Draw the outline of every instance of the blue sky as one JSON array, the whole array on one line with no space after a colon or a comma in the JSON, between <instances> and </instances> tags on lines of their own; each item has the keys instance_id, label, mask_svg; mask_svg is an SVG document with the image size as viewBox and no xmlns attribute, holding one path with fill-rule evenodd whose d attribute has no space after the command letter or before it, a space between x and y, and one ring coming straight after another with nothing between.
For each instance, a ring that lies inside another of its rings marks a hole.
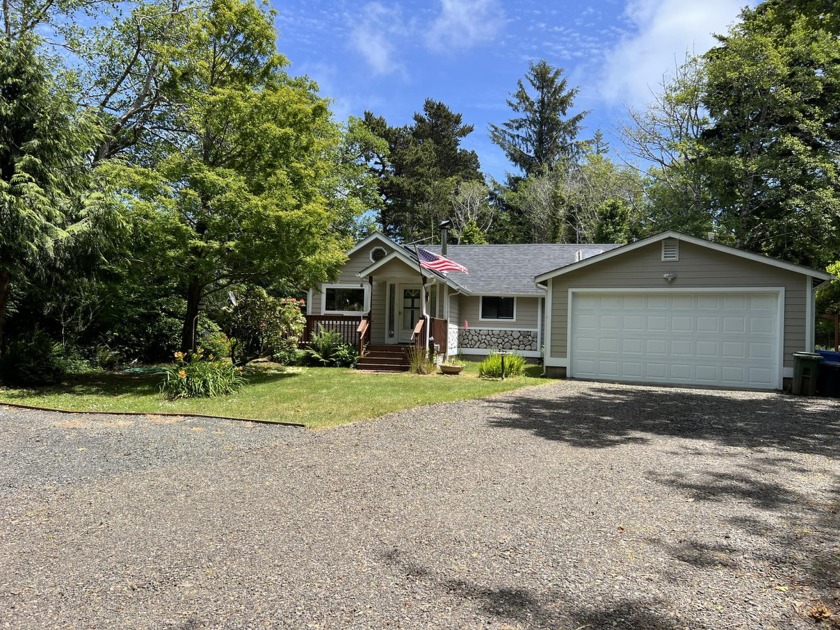
<instances>
[{"instance_id":1,"label":"blue sky","mask_svg":"<svg viewBox=\"0 0 840 630\"><path fill-rule=\"evenodd\" d=\"M574 111L591 110L581 137L591 137L597 127L603 130L615 153L622 151L614 131L626 120L626 106L640 108L650 99L650 92L688 51L704 52L715 43L711 33L724 33L747 0L592 0L588 2L561 0L423 0L405 1L369 0L272 0L278 14L279 49L291 60L291 74L305 74L318 82L323 96L333 99L333 111L338 121L370 110L395 126L410 123L413 113L421 110L426 97L442 101L476 128L463 144L479 153L483 171L500 180L511 167L501 151L488 140L488 124L504 122L512 115L505 102L532 60L544 59L566 71L570 85L580 88Z\"/></svg>"}]
</instances>

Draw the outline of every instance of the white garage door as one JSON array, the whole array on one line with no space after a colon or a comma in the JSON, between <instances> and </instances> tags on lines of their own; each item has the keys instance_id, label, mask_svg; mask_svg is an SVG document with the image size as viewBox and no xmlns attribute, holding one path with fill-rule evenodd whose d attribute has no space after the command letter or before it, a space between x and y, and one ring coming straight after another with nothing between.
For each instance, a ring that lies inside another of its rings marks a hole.
<instances>
[{"instance_id":1,"label":"white garage door","mask_svg":"<svg viewBox=\"0 0 840 630\"><path fill-rule=\"evenodd\" d=\"M579 292L573 293L570 344L571 361L570 372L574 378L770 389L780 387L780 332L777 293L669 293L599 293Z\"/></svg>"}]
</instances>

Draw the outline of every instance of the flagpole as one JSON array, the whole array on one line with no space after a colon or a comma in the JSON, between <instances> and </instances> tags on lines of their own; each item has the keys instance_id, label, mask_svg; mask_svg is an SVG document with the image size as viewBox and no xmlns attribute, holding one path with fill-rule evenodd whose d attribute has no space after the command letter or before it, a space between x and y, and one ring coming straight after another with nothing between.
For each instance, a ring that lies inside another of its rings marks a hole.
<instances>
[{"instance_id":1,"label":"flagpole","mask_svg":"<svg viewBox=\"0 0 840 630\"><path fill-rule=\"evenodd\" d=\"M430 324L426 308L425 288L426 286L426 277L423 270L417 244L433 239L433 237L426 237L428 238L419 239L407 244L413 246L418 264L418 269L421 276L421 308L425 326L424 352L428 352L430 329Z\"/></svg>"}]
</instances>

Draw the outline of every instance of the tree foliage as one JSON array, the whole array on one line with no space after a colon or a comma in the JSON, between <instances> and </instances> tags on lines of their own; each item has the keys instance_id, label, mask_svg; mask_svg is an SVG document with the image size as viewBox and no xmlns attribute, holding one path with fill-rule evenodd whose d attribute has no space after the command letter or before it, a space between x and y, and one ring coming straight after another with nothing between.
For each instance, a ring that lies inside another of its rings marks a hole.
<instances>
[{"instance_id":1,"label":"tree foliage","mask_svg":"<svg viewBox=\"0 0 840 630\"><path fill-rule=\"evenodd\" d=\"M15 281L43 267L54 253L57 245L73 232L84 228L86 210L84 202L90 173L85 156L97 140L97 127L86 113L78 110L68 91L37 51L39 40L33 35L23 35L18 38L0 40L0 226L0 353L4 345L4 331L8 301Z\"/></svg>"},{"instance_id":2,"label":"tree foliage","mask_svg":"<svg viewBox=\"0 0 840 630\"><path fill-rule=\"evenodd\" d=\"M570 88L561 68L555 68L542 60L531 64L525 78L529 87L520 79L517 84L518 88L506 102L517 116L505 122L501 126L490 125L492 141L502 148L509 160L526 175L554 168L560 161L572 161L579 156L584 146L577 138L581 123L587 112L569 115L579 88Z\"/></svg>"},{"instance_id":3,"label":"tree foliage","mask_svg":"<svg viewBox=\"0 0 840 630\"><path fill-rule=\"evenodd\" d=\"M771 0L754 9L744 9L742 22L732 27L726 36L719 37L720 44L706 54L707 82L703 102L712 120L700 138L702 166L708 178L713 209L720 224L734 236L741 247L820 267L832 261L840 244L840 43L835 7L831 10L826 3L805 1L781 2Z\"/></svg>"},{"instance_id":4,"label":"tree foliage","mask_svg":"<svg viewBox=\"0 0 840 630\"><path fill-rule=\"evenodd\" d=\"M312 286L327 279L343 260L349 240L342 236L348 204L333 201L337 195L355 196L336 173L344 150L341 131L331 120L327 102L318 96L316 86L304 78L291 79L283 70L285 59L276 52L271 15L251 1L217 0L193 23L186 48L187 65L181 69L177 89L170 92L170 100L177 99L168 120L167 143L160 142L151 134L132 148L133 163L111 165L115 180L123 185L133 199L133 211L146 219L161 241L161 258L182 287L187 304L180 343L184 351L194 346L195 321L205 297L240 282L268 284L281 281L288 286Z\"/></svg>"},{"instance_id":5,"label":"tree foliage","mask_svg":"<svg viewBox=\"0 0 840 630\"><path fill-rule=\"evenodd\" d=\"M379 222L384 233L401 241L411 241L423 236L434 235L439 222L446 218L453 197L461 182L482 182L477 153L461 148L461 143L473 130L472 125L463 124L462 115L452 112L444 103L427 99L421 112L415 114L411 125L391 128L383 118L366 111L364 122L371 133L385 140L389 151L374 151L369 157L369 168L378 177L382 204L379 215Z\"/></svg>"}]
</instances>

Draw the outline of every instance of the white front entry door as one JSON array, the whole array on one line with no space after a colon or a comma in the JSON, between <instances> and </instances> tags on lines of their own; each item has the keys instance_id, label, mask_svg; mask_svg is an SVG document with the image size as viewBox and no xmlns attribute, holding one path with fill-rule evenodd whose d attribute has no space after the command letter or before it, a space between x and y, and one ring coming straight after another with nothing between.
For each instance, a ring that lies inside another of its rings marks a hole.
<instances>
[{"instance_id":1,"label":"white front entry door","mask_svg":"<svg viewBox=\"0 0 840 630\"><path fill-rule=\"evenodd\" d=\"M756 292L670 292L573 292L570 332L570 376L577 378L776 390L781 386L781 319L778 293Z\"/></svg>"}]
</instances>

